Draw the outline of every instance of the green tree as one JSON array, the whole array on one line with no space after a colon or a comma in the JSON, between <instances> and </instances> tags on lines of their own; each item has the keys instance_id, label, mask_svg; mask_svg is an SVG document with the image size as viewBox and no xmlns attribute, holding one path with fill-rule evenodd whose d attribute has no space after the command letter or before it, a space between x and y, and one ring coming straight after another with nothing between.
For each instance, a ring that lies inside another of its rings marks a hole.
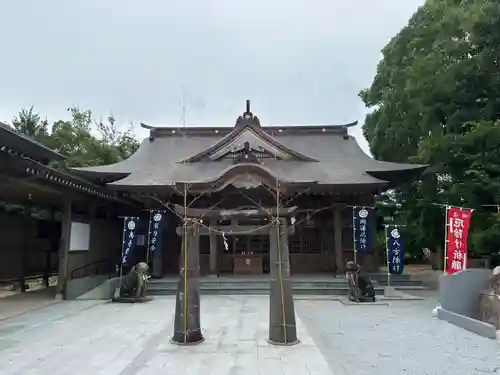
<instances>
[{"instance_id":1,"label":"green tree","mask_svg":"<svg viewBox=\"0 0 500 375\"><path fill-rule=\"evenodd\" d=\"M137 150L139 144L133 135L131 126L125 131L121 131L113 116L108 117L108 122L94 122L91 110L82 110L76 107L67 109L71 116L71 120L59 120L53 123L51 131L49 134L47 122L40 121L40 116L31 109L27 110L22 110L19 115L13 122L14 127L19 131L42 142L67 158L62 164L62 168L102 165L115 163L128 157Z\"/></svg>"},{"instance_id":2,"label":"green tree","mask_svg":"<svg viewBox=\"0 0 500 375\"><path fill-rule=\"evenodd\" d=\"M48 134L48 124L47 120L41 120L40 115L34 111L34 107L32 106L27 109L23 109L19 112L18 116L13 119L12 124L15 129L20 132L34 139L43 143L47 142Z\"/></svg>"},{"instance_id":3,"label":"green tree","mask_svg":"<svg viewBox=\"0 0 500 375\"><path fill-rule=\"evenodd\" d=\"M409 22L388 44L383 50L383 57L371 86L359 93L366 106L372 110L366 117L364 131L374 157L383 160L401 162L427 162L433 165L433 172L409 186L405 186L397 191L398 202L402 204L401 217L409 226L407 231L412 251L419 251L421 247L428 247L435 250L443 246L444 220L444 210L432 203L443 203L472 206L479 210L474 214L473 223L474 232L478 233L488 228L488 220L480 218L479 209L481 204L497 203L499 198L491 193L496 189L498 177L490 170L483 170L483 183L489 184L480 200L475 194L477 183L473 173L464 173L470 166L472 155L479 155L485 151L470 139L459 138L465 136L479 139L482 131L500 117L500 77L498 73L500 56L500 2L490 0L461 1L455 0L428 0L412 17ZM465 142L471 142L466 156L455 139ZM480 129L475 125L463 125L472 121L482 124ZM491 214L485 213L485 217L491 218ZM499 157L499 151L493 151Z\"/></svg>"},{"instance_id":4,"label":"green tree","mask_svg":"<svg viewBox=\"0 0 500 375\"><path fill-rule=\"evenodd\" d=\"M126 132L121 132L114 118L110 116L107 123L100 122L94 123L92 118L92 114L90 110L83 111L77 108L71 108L67 110L71 113L71 120L67 121L58 121L54 123L50 139L51 147L68 158L65 162L65 166L70 167L79 167L86 166L105 165L115 163L128 157L138 149L138 142L133 136L130 127ZM95 136L91 133L94 126L100 136Z\"/></svg>"},{"instance_id":5,"label":"green tree","mask_svg":"<svg viewBox=\"0 0 500 375\"><path fill-rule=\"evenodd\" d=\"M476 254L487 254L499 251L500 235L500 220L497 207L490 207L492 202L500 202L500 121L477 121L463 124L460 134L447 134L443 136L429 139L422 144L420 155L421 159L431 163L440 163L444 165L448 173L447 181L449 185L446 190L449 196L454 196L462 201L466 206L475 208L470 234L472 249Z\"/></svg>"},{"instance_id":6,"label":"green tree","mask_svg":"<svg viewBox=\"0 0 500 375\"><path fill-rule=\"evenodd\" d=\"M125 131L122 131L120 126L117 123L113 115L107 117L107 122L99 121L96 125L104 143L112 148L117 154L114 156L117 161L125 159L131 156L136 151L139 146L139 144L133 133L133 127L131 123Z\"/></svg>"}]
</instances>

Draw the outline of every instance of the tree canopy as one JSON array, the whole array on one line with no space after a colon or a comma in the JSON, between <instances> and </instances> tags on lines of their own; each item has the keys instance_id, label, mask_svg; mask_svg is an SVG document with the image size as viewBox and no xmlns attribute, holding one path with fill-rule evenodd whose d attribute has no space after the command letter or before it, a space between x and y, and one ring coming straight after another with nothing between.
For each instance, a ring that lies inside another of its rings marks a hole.
<instances>
[{"instance_id":1,"label":"tree canopy","mask_svg":"<svg viewBox=\"0 0 500 375\"><path fill-rule=\"evenodd\" d=\"M66 159L61 167L76 167L102 165L115 163L128 157L138 148L138 141L133 135L130 127L123 131L112 116L108 117L106 122L100 121L94 121L90 110L82 110L78 108L68 108L71 115L70 120L59 120L54 122L50 128L47 120L42 120L39 114L32 107L28 109L22 109L19 114L12 122L13 128L33 138L63 155Z\"/></svg>"},{"instance_id":2,"label":"tree canopy","mask_svg":"<svg viewBox=\"0 0 500 375\"><path fill-rule=\"evenodd\" d=\"M444 209L439 204L458 205L475 209L471 226L471 251L478 253L498 252L496 242L499 225L495 207L488 206L499 204L500 164L500 79L499 71L500 57L500 2L491 0L428 0L410 19L408 23L383 49L383 57L378 66L376 75L370 87L359 94L371 112L366 117L364 131L374 157L381 160L400 162L417 162L430 164L432 173L423 176L421 180L399 189L395 194L401 207L398 211L398 219L406 222L410 249L415 252L425 247L437 250L443 245Z\"/></svg>"}]
</instances>

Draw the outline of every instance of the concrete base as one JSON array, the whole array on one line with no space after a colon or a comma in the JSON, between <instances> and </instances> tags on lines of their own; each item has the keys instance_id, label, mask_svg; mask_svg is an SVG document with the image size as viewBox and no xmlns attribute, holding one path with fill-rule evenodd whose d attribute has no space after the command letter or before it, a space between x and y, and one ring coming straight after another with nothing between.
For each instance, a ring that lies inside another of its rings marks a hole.
<instances>
[{"instance_id":1,"label":"concrete base","mask_svg":"<svg viewBox=\"0 0 500 375\"><path fill-rule=\"evenodd\" d=\"M146 296L144 297L134 298L136 297L121 297L117 296L119 297L113 297L111 300L111 302L120 303L143 303L148 302L152 300L152 298Z\"/></svg>"},{"instance_id":2,"label":"concrete base","mask_svg":"<svg viewBox=\"0 0 500 375\"><path fill-rule=\"evenodd\" d=\"M395 288L391 286L387 286L385 287L384 288L384 297L391 298L399 298L404 297L402 296L406 294L404 293L403 293L395 289Z\"/></svg>"},{"instance_id":3,"label":"concrete base","mask_svg":"<svg viewBox=\"0 0 500 375\"><path fill-rule=\"evenodd\" d=\"M119 286L119 278L117 277L106 280L101 284L95 288L82 295L77 298L80 300L108 300L114 297L115 291Z\"/></svg>"},{"instance_id":4,"label":"concrete base","mask_svg":"<svg viewBox=\"0 0 500 375\"><path fill-rule=\"evenodd\" d=\"M110 279L110 275L96 275L92 276L80 278L69 280L66 287L66 291L65 295L67 300L77 299L82 296L98 287Z\"/></svg>"},{"instance_id":5,"label":"concrete base","mask_svg":"<svg viewBox=\"0 0 500 375\"><path fill-rule=\"evenodd\" d=\"M367 306L387 306L391 305L386 301L383 301L377 300L373 302L358 302L352 301L347 298L339 298L338 300L344 305L348 305Z\"/></svg>"},{"instance_id":6,"label":"concrete base","mask_svg":"<svg viewBox=\"0 0 500 375\"><path fill-rule=\"evenodd\" d=\"M442 308L437 308L437 315L439 319L444 320L455 325L486 338L495 339L497 338L497 332L496 328L492 325L469 317L452 312Z\"/></svg>"},{"instance_id":7,"label":"concrete base","mask_svg":"<svg viewBox=\"0 0 500 375\"><path fill-rule=\"evenodd\" d=\"M174 340L173 338L168 341L173 345L180 346L193 346L198 345L204 342L205 340L203 336L201 339L201 340L194 342L186 342L188 343L183 342L179 342Z\"/></svg>"},{"instance_id":8,"label":"concrete base","mask_svg":"<svg viewBox=\"0 0 500 375\"><path fill-rule=\"evenodd\" d=\"M294 341L285 343L280 342L276 342L272 340L268 339L267 341L270 345L279 346L292 346L296 345L300 343L300 340L298 339Z\"/></svg>"}]
</instances>

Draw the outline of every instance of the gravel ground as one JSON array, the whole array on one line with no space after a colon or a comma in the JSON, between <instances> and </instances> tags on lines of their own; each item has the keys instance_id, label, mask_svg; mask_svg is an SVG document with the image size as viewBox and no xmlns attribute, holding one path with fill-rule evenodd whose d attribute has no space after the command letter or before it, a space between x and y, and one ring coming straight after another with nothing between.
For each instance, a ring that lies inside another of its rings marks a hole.
<instances>
[{"instance_id":1,"label":"gravel ground","mask_svg":"<svg viewBox=\"0 0 500 375\"><path fill-rule=\"evenodd\" d=\"M407 301L391 302L390 306L343 305L326 301L297 301L296 306L297 312L309 333L337 375L379 375L405 374L410 375L469 375L495 373L500 374L500 344L494 340L486 339L431 316L431 311L436 305L435 292L416 292L421 296L429 299L421 301Z\"/></svg>"}]
</instances>

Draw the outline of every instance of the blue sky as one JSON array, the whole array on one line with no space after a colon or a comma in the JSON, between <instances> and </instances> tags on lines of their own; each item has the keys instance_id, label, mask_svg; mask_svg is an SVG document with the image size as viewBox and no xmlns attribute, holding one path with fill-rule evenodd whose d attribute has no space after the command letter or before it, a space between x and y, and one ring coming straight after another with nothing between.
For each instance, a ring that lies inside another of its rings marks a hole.
<instances>
[{"instance_id":1,"label":"blue sky","mask_svg":"<svg viewBox=\"0 0 500 375\"><path fill-rule=\"evenodd\" d=\"M364 119L365 108L357 96L360 89L370 86L383 46L402 28L423 0L352 0L348 1L306 0L203 0L185 0L177 2L166 0L50 0L20 0L0 2L0 39L3 55L0 64L0 120L9 122L21 108L34 105L36 110L51 120L68 117L65 109L73 105L92 110L96 116L105 118L112 113L123 124L133 123L139 136L145 136L138 123L178 125L182 117L181 90L184 94L188 125L233 125L236 118L244 109L246 99L251 99L253 112L258 115L262 123L271 125L304 124L335 124ZM358 127L352 131L366 152L367 146Z\"/></svg>"}]
</instances>

